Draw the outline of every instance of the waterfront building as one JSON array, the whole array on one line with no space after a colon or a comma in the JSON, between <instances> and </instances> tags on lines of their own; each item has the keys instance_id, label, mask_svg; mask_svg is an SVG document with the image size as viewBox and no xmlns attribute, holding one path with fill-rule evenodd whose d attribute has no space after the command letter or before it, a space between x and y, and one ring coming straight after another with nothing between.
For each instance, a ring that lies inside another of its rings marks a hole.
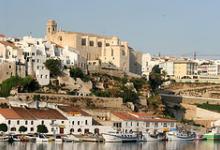
<instances>
[{"instance_id":1,"label":"waterfront building","mask_svg":"<svg viewBox=\"0 0 220 150\"><path fill-rule=\"evenodd\" d=\"M46 126L48 130L48 134L67 134L68 130L67 126L68 122L67 118L65 117L55 109L43 108L39 109L33 108L29 108L14 107L10 108L6 108L0 109L0 124L4 123L5 124L7 125L8 129L9 130L5 133L11 133L20 134L19 129L22 126L26 127L28 131L24 132L25 134L30 133L36 133L37 131L37 126L40 125L44 125Z\"/></svg>"},{"instance_id":2,"label":"waterfront building","mask_svg":"<svg viewBox=\"0 0 220 150\"><path fill-rule=\"evenodd\" d=\"M170 130L176 128L176 120L161 118L154 115L149 114L145 113L139 113L117 112L113 112L111 118L113 122L113 126L115 130L126 132L139 132L156 131L161 132Z\"/></svg>"}]
</instances>

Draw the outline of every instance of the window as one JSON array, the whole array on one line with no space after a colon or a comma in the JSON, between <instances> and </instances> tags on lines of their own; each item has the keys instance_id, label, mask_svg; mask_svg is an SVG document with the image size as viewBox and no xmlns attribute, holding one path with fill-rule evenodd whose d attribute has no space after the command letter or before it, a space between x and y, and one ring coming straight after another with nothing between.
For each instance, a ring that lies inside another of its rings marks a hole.
<instances>
[{"instance_id":1,"label":"window","mask_svg":"<svg viewBox=\"0 0 220 150\"><path fill-rule=\"evenodd\" d=\"M86 46L86 39L84 37L81 41L81 45L84 46Z\"/></svg>"},{"instance_id":2,"label":"window","mask_svg":"<svg viewBox=\"0 0 220 150\"><path fill-rule=\"evenodd\" d=\"M11 65L9 65L9 68L11 68Z\"/></svg>"},{"instance_id":3,"label":"window","mask_svg":"<svg viewBox=\"0 0 220 150\"><path fill-rule=\"evenodd\" d=\"M83 131L79 128L78 131L79 132Z\"/></svg>"},{"instance_id":4,"label":"window","mask_svg":"<svg viewBox=\"0 0 220 150\"><path fill-rule=\"evenodd\" d=\"M31 125L33 125L33 121L31 121Z\"/></svg>"},{"instance_id":5,"label":"window","mask_svg":"<svg viewBox=\"0 0 220 150\"><path fill-rule=\"evenodd\" d=\"M85 119L85 125L89 124L88 123L87 119L86 121Z\"/></svg>"},{"instance_id":6,"label":"window","mask_svg":"<svg viewBox=\"0 0 220 150\"><path fill-rule=\"evenodd\" d=\"M54 130L54 128L51 128L51 132L55 131Z\"/></svg>"},{"instance_id":7,"label":"window","mask_svg":"<svg viewBox=\"0 0 220 150\"><path fill-rule=\"evenodd\" d=\"M16 129L17 128L13 127L12 126L11 131L16 131Z\"/></svg>"},{"instance_id":8,"label":"window","mask_svg":"<svg viewBox=\"0 0 220 150\"><path fill-rule=\"evenodd\" d=\"M80 121L78 121L78 125L80 125Z\"/></svg>"},{"instance_id":9,"label":"window","mask_svg":"<svg viewBox=\"0 0 220 150\"><path fill-rule=\"evenodd\" d=\"M158 127L158 123L156 121L155 123L155 127Z\"/></svg>"},{"instance_id":10,"label":"window","mask_svg":"<svg viewBox=\"0 0 220 150\"><path fill-rule=\"evenodd\" d=\"M11 120L8 120L8 124L10 125L11 124Z\"/></svg>"},{"instance_id":11,"label":"window","mask_svg":"<svg viewBox=\"0 0 220 150\"><path fill-rule=\"evenodd\" d=\"M131 125L132 127L132 123L131 121Z\"/></svg>"},{"instance_id":12,"label":"window","mask_svg":"<svg viewBox=\"0 0 220 150\"><path fill-rule=\"evenodd\" d=\"M99 42L97 43L98 47L102 47L102 42Z\"/></svg>"},{"instance_id":13,"label":"window","mask_svg":"<svg viewBox=\"0 0 220 150\"><path fill-rule=\"evenodd\" d=\"M90 46L94 46L94 41L90 41L89 44Z\"/></svg>"},{"instance_id":14,"label":"window","mask_svg":"<svg viewBox=\"0 0 220 150\"><path fill-rule=\"evenodd\" d=\"M60 122L63 124L64 124L64 121Z\"/></svg>"},{"instance_id":15,"label":"window","mask_svg":"<svg viewBox=\"0 0 220 150\"><path fill-rule=\"evenodd\" d=\"M44 121L42 121L41 124L44 125Z\"/></svg>"},{"instance_id":16,"label":"window","mask_svg":"<svg viewBox=\"0 0 220 150\"><path fill-rule=\"evenodd\" d=\"M107 48L109 46L111 45L108 43L106 43Z\"/></svg>"},{"instance_id":17,"label":"window","mask_svg":"<svg viewBox=\"0 0 220 150\"><path fill-rule=\"evenodd\" d=\"M74 121L72 121L72 125L74 125Z\"/></svg>"},{"instance_id":18,"label":"window","mask_svg":"<svg viewBox=\"0 0 220 150\"><path fill-rule=\"evenodd\" d=\"M25 121L25 125L28 125L28 121Z\"/></svg>"},{"instance_id":19,"label":"window","mask_svg":"<svg viewBox=\"0 0 220 150\"><path fill-rule=\"evenodd\" d=\"M35 53L32 53L32 56L35 56Z\"/></svg>"},{"instance_id":20,"label":"window","mask_svg":"<svg viewBox=\"0 0 220 150\"><path fill-rule=\"evenodd\" d=\"M48 77L48 75L45 75L46 80Z\"/></svg>"},{"instance_id":21,"label":"window","mask_svg":"<svg viewBox=\"0 0 220 150\"><path fill-rule=\"evenodd\" d=\"M171 126L172 127L174 127L174 123L172 121Z\"/></svg>"},{"instance_id":22,"label":"window","mask_svg":"<svg viewBox=\"0 0 220 150\"><path fill-rule=\"evenodd\" d=\"M17 122L17 125L21 124L20 123L19 119Z\"/></svg>"},{"instance_id":23,"label":"window","mask_svg":"<svg viewBox=\"0 0 220 150\"><path fill-rule=\"evenodd\" d=\"M32 127L31 126L30 131L34 131L34 128Z\"/></svg>"},{"instance_id":24,"label":"window","mask_svg":"<svg viewBox=\"0 0 220 150\"><path fill-rule=\"evenodd\" d=\"M139 126L139 122L137 122L137 126Z\"/></svg>"}]
</instances>

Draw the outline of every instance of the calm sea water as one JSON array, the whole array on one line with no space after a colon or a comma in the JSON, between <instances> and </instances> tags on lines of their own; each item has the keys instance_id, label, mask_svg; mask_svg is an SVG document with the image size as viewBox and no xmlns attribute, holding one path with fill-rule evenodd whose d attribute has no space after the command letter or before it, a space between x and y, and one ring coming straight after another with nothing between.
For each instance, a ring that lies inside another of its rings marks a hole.
<instances>
[{"instance_id":1,"label":"calm sea water","mask_svg":"<svg viewBox=\"0 0 220 150\"><path fill-rule=\"evenodd\" d=\"M61 143L63 144L49 143L38 144L34 143L15 143L11 144L5 143L0 143L0 150L220 150L220 141L216 142L212 141L199 141L193 142L195 141L191 142L158 142L138 143Z\"/></svg>"}]
</instances>

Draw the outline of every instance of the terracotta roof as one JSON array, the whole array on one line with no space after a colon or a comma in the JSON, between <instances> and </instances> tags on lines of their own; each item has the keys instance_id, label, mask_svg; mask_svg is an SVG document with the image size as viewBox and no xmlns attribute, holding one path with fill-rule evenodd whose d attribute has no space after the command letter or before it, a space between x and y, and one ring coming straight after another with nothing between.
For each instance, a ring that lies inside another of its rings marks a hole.
<instances>
[{"instance_id":1,"label":"terracotta roof","mask_svg":"<svg viewBox=\"0 0 220 150\"><path fill-rule=\"evenodd\" d=\"M12 109L22 118L26 120L36 120L36 118L32 115L34 114L32 114L28 111L29 110L24 108L18 107L13 107Z\"/></svg>"},{"instance_id":2,"label":"terracotta roof","mask_svg":"<svg viewBox=\"0 0 220 150\"><path fill-rule=\"evenodd\" d=\"M13 42L5 41L0 41L0 43L6 46L9 46L13 48L17 48Z\"/></svg>"},{"instance_id":3,"label":"terracotta roof","mask_svg":"<svg viewBox=\"0 0 220 150\"><path fill-rule=\"evenodd\" d=\"M30 113L37 119L54 119L65 120L68 119L61 114L61 113L54 109L48 109L50 108L44 109L39 109L29 108L31 109L27 109L29 113Z\"/></svg>"},{"instance_id":4,"label":"terracotta roof","mask_svg":"<svg viewBox=\"0 0 220 150\"><path fill-rule=\"evenodd\" d=\"M20 116L12 109L6 108L4 109L0 109L0 113L4 118L9 119L22 119L21 116Z\"/></svg>"},{"instance_id":5,"label":"terracotta roof","mask_svg":"<svg viewBox=\"0 0 220 150\"><path fill-rule=\"evenodd\" d=\"M83 116L90 116L88 113L78 108L70 106L58 106L59 109L68 114L70 114L74 116L75 115L81 114Z\"/></svg>"},{"instance_id":6,"label":"terracotta roof","mask_svg":"<svg viewBox=\"0 0 220 150\"><path fill-rule=\"evenodd\" d=\"M112 114L121 119L126 121L127 119L127 121L130 120L137 121L152 122L176 122L176 120L171 119L161 118L151 114L143 113L136 113L120 112L113 112Z\"/></svg>"},{"instance_id":7,"label":"terracotta roof","mask_svg":"<svg viewBox=\"0 0 220 150\"><path fill-rule=\"evenodd\" d=\"M66 118L60 113L57 110L53 109L44 109L26 108L22 108L14 107L10 109L0 109L0 114L6 118L7 119L23 119L27 120L44 119L55 119L66 120Z\"/></svg>"}]
</instances>

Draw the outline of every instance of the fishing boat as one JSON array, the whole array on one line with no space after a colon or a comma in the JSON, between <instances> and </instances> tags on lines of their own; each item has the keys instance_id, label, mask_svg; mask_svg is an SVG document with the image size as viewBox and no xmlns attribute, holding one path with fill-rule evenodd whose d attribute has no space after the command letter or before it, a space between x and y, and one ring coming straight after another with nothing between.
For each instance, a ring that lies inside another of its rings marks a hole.
<instances>
[{"instance_id":1,"label":"fishing boat","mask_svg":"<svg viewBox=\"0 0 220 150\"><path fill-rule=\"evenodd\" d=\"M104 139L105 142L137 142L141 139L139 139L139 135L134 133L117 132L109 132L107 133L103 133L102 135Z\"/></svg>"},{"instance_id":2,"label":"fishing boat","mask_svg":"<svg viewBox=\"0 0 220 150\"><path fill-rule=\"evenodd\" d=\"M209 132L203 135L205 139L210 140L220 140L220 128L218 127L213 127L211 130L211 132Z\"/></svg>"},{"instance_id":3,"label":"fishing boat","mask_svg":"<svg viewBox=\"0 0 220 150\"><path fill-rule=\"evenodd\" d=\"M189 132L183 133L185 132L171 131L166 133L166 138L167 136L168 141L190 141L194 140L196 135L193 133Z\"/></svg>"}]
</instances>

